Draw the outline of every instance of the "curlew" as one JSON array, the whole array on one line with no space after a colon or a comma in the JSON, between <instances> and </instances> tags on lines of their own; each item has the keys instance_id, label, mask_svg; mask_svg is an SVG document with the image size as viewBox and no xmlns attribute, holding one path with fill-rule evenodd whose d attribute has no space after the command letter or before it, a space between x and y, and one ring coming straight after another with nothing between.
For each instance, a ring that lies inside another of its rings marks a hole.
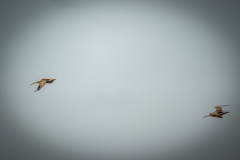
<instances>
[{"instance_id":1,"label":"curlew","mask_svg":"<svg viewBox=\"0 0 240 160\"><path fill-rule=\"evenodd\" d=\"M218 106L214 107L216 108L216 111L209 114L209 115L202 117L204 118L209 116L211 117L224 118L222 116L225 114L230 113L228 111L224 111L223 112L222 107L229 106L231 105L220 105L222 106Z\"/></svg>"},{"instance_id":2,"label":"curlew","mask_svg":"<svg viewBox=\"0 0 240 160\"><path fill-rule=\"evenodd\" d=\"M36 82L35 82L30 85L31 87L31 85L36 83L40 85L38 87L37 90L35 90L35 92L40 90L46 83L49 83L50 84L56 80L57 79L44 78L40 80Z\"/></svg>"}]
</instances>

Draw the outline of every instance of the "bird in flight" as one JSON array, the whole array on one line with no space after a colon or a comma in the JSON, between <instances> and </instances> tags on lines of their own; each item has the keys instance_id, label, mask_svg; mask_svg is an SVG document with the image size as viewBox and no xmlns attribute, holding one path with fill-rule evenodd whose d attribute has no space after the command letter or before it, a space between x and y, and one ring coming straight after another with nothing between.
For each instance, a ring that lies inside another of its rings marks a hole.
<instances>
[{"instance_id":1,"label":"bird in flight","mask_svg":"<svg viewBox=\"0 0 240 160\"><path fill-rule=\"evenodd\" d=\"M35 92L40 90L46 83L50 83L50 84L56 80L57 79L44 78L40 80L36 82L35 82L30 85L31 87L31 85L36 83L40 85L38 87L37 90L35 90Z\"/></svg>"},{"instance_id":2,"label":"bird in flight","mask_svg":"<svg viewBox=\"0 0 240 160\"><path fill-rule=\"evenodd\" d=\"M231 105L220 105L222 106L218 106L214 107L216 108L215 112L213 112L208 115L203 117L204 118L209 116L211 117L224 118L222 116L225 114L230 113L228 111L224 111L223 112L222 107L229 106Z\"/></svg>"}]
</instances>

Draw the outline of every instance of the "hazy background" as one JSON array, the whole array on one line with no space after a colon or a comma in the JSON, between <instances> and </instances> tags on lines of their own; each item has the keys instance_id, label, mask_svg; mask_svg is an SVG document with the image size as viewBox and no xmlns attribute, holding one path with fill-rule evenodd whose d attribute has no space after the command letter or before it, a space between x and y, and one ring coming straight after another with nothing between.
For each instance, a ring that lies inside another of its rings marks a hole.
<instances>
[{"instance_id":1,"label":"hazy background","mask_svg":"<svg viewBox=\"0 0 240 160\"><path fill-rule=\"evenodd\" d=\"M23 159L27 160L56 159L60 160L79 159L163 159L171 160L204 159L232 160L238 159L240 126L239 121L240 68L239 41L239 4L233 1L217 1L217 3L202 2L172 1L165 2L159 1L124 2L96 1L51 1L45 2L41 1L28 3L16 2L1 2L0 71L1 76L0 93L1 106L0 111L0 145L1 159L8 160ZM223 109L231 112L222 119L202 117L215 110L215 105L231 104ZM37 85L28 86L41 78L57 78L54 83L45 85L39 92L35 92Z\"/></svg>"}]
</instances>

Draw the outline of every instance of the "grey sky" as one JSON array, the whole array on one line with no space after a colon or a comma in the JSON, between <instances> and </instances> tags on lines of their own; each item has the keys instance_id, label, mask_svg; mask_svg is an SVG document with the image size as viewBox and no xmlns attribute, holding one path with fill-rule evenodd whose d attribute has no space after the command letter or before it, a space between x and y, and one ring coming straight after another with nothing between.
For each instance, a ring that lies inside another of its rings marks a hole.
<instances>
[{"instance_id":1,"label":"grey sky","mask_svg":"<svg viewBox=\"0 0 240 160\"><path fill-rule=\"evenodd\" d=\"M1 62L4 67L2 74L5 78L1 81L8 85L1 85L4 101L4 112L14 125L18 126L19 132L30 135L37 143L48 147L52 150L62 151L76 156L105 157L119 157L124 158L135 157L162 156L167 157L173 153L196 152L193 146L201 146L208 141L206 137L214 136L217 130L221 132L219 136L228 136L239 132L239 126L235 133L227 130L236 120L239 103L238 97L239 93L239 57L225 33L221 32L221 28L195 13L176 6L159 3L106 3L95 3L71 3L67 5L50 4L45 7L19 26L18 30L12 35L6 48L7 54ZM209 118L202 119L202 117L213 111L215 105L229 104L233 106L223 108L231 112L222 119ZM45 78L57 78L54 83L45 85L40 91L35 93L36 85L29 86L32 82Z\"/></svg>"}]
</instances>

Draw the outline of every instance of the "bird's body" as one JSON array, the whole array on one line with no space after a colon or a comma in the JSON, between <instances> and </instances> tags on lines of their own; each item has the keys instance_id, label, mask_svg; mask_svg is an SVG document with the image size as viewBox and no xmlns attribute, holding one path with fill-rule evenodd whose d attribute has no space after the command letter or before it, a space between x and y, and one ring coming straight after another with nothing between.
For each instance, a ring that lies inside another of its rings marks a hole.
<instances>
[{"instance_id":1,"label":"bird's body","mask_svg":"<svg viewBox=\"0 0 240 160\"><path fill-rule=\"evenodd\" d=\"M202 117L204 118L208 116L212 117L223 118L222 116L225 114L230 113L228 111L224 111L223 112L222 107L227 106L231 106L229 105L221 105L223 106L218 106L214 107L216 108L216 111L209 114L209 115Z\"/></svg>"},{"instance_id":2,"label":"bird's body","mask_svg":"<svg viewBox=\"0 0 240 160\"><path fill-rule=\"evenodd\" d=\"M40 90L46 83L50 83L50 84L56 80L57 79L45 78L44 78L40 80L31 84L31 85L36 83L40 85L38 87L36 91L35 89L35 92Z\"/></svg>"}]
</instances>

